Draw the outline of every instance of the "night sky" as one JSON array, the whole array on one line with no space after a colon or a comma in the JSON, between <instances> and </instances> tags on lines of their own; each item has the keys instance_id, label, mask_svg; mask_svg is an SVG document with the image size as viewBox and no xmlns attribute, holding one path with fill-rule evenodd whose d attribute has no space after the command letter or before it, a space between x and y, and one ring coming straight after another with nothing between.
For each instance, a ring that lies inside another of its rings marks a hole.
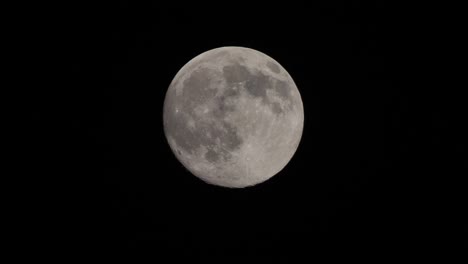
<instances>
[{"instance_id":1,"label":"night sky","mask_svg":"<svg viewBox=\"0 0 468 264\"><path fill-rule=\"evenodd\" d=\"M102 259L115 258L145 259L155 263L169 263L161 259L224 263L253 259L261 262L275 260L294 261L305 258L310 260L377 256L384 259L423 252L434 236L427 220L437 216L431 210L438 205L437 189L425 187L437 185L438 176L454 174L459 170L439 163L449 147L443 134L448 122L439 110L443 107L430 101L437 95L427 90L423 93L409 79L413 73L409 32L391 7L381 2L367 3L356 1L325 1L296 5L271 1L268 6L256 7L231 1L212 6L161 4L157 1L148 1L138 4L131 1L114 1L109 5L68 5L62 15L61 29L56 31L65 63L58 65L65 73L59 77L59 91L38 94L48 101L33 112L36 149L40 164L47 174L56 176L47 189L53 203L43 216L59 229L57 242L69 258L98 254ZM245 189L229 189L206 184L187 171L172 154L163 132L162 113L165 93L174 76L184 64L202 52L222 46L244 46L264 52L279 62L292 76L302 96L305 118L303 136L296 154L282 171L265 183ZM449 163L455 165L463 162L458 153ZM457 153L464 152L464 145L460 145Z\"/></svg>"}]
</instances>

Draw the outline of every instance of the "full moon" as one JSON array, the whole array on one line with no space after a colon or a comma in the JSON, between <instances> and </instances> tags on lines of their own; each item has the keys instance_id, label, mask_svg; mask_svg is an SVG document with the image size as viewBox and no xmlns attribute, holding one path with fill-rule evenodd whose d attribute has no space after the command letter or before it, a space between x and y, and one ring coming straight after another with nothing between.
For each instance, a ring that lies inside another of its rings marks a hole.
<instances>
[{"instance_id":1,"label":"full moon","mask_svg":"<svg viewBox=\"0 0 468 264\"><path fill-rule=\"evenodd\" d=\"M293 80L286 70L276 61L264 53L249 48L239 47L222 47L207 51L195 57L182 67L171 82L166 94L163 112L164 132L170 147L176 157L193 175L210 184L232 188L241 188L258 184L267 180L282 170L292 158L298 147L302 135L304 119L303 105L300 94Z\"/></svg>"}]
</instances>

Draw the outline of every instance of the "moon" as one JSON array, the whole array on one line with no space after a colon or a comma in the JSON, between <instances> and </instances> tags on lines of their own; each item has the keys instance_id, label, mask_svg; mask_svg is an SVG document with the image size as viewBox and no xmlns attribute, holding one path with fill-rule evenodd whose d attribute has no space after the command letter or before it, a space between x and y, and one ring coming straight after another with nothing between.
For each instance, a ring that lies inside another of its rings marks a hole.
<instances>
[{"instance_id":1,"label":"moon","mask_svg":"<svg viewBox=\"0 0 468 264\"><path fill-rule=\"evenodd\" d=\"M282 170L292 158L298 147L302 135L304 119L303 104L298 88L289 74L279 63L264 53L246 47L222 47L207 51L195 57L182 67L172 81L166 93L163 112L164 132L172 152L188 171L200 179L212 185L234 188L241 188L255 185L264 182Z\"/></svg>"}]
</instances>

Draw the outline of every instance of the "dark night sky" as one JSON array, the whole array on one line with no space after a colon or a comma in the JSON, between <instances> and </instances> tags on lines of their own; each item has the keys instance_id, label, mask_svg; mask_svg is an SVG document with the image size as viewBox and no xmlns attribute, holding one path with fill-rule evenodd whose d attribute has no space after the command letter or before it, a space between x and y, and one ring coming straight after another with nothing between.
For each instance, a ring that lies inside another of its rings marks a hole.
<instances>
[{"instance_id":1,"label":"dark night sky","mask_svg":"<svg viewBox=\"0 0 468 264\"><path fill-rule=\"evenodd\" d=\"M60 78L61 90L42 96L54 104L44 104L33 113L38 147L49 149L51 153L39 153L43 159L40 164L58 178L52 182L54 223L60 227L59 244L77 256L98 253L104 257L120 258L128 254L155 261L165 258L193 260L241 260L246 257L261 260L306 258L360 256L398 256L416 252L433 237L423 219L431 218L430 208L434 207L434 190L425 189L425 182L434 181L432 175L450 172L436 162L446 147L442 141L446 122L436 105L422 99L434 95L427 91L423 96L408 78L413 74L406 36L411 35L388 4L350 1L326 1L322 4L285 5L271 2L269 7L243 6L232 1L210 7L173 5L161 5L156 1L135 4L125 1L114 1L110 6L70 5L64 9L62 30L58 30L64 63L58 66L65 72ZM245 46L264 52L282 64L296 82L304 102L305 124L302 140L297 152L286 168L270 180L255 187L236 190L208 185L191 175L173 156L164 136L162 125L162 109L165 93L173 77L184 64L200 53L221 46Z\"/></svg>"}]
</instances>

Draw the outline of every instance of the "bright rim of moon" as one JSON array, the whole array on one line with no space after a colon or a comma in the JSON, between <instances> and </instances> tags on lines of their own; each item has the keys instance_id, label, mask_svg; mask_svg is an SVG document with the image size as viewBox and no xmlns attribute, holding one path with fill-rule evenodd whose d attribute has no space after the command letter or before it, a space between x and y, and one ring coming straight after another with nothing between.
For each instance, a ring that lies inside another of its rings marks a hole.
<instances>
[{"instance_id":1,"label":"bright rim of moon","mask_svg":"<svg viewBox=\"0 0 468 264\"><path fill-rule=\"evenodd\" d=\"M249 48L237 47L222 47L207 51L195 57L182 67L171 83L165 98L163 115L165 135L172 150L179 161L193 174L205 182L223 187L240 188L258 184L271 178L285 167L296 151L302 135L304 118L303 105L300 94L292 78L280 64L265 54Z\"/></svg>"}]
</instances>

